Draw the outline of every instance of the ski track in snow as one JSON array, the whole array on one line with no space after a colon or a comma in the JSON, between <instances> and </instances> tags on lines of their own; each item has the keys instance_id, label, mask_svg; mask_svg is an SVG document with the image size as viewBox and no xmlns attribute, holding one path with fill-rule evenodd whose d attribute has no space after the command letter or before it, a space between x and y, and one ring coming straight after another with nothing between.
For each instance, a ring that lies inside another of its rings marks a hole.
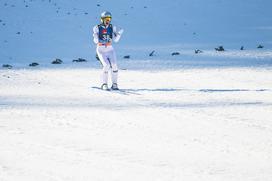
<instances>
[{"instance_id":1,"label":"ski track in snow","mask_svg":"<svg viewBox=\"0 0 272 181\"><path fill-rule=\"evenodd\" d=\"M120 71L120 83L121 91L115 92L108 92L90 88L99 85L100 70L76 69L0 70L0 181L19 180L119 180L258 180L270 180L272 167L272 128L271 119L272 102L271 71L265 69L235 68L223 68L221 69L188 69L173 71Z\"/></svg>"}]
</instances>

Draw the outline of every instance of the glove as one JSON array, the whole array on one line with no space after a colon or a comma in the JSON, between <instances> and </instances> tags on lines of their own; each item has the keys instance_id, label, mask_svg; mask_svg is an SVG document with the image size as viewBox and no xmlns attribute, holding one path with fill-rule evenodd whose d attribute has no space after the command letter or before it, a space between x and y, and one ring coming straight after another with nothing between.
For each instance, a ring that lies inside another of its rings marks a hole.
<instances>
[{"instance_id":1,"label":"glove","mask_svg":"<svg viewBox=\"0 0 272 181\"><path fill-rule=\"evenodd\" d=\"M118 32L119 35L123 35L121 34L125 31L122 29L121 28Z\"/></svg>"}]
</instances>

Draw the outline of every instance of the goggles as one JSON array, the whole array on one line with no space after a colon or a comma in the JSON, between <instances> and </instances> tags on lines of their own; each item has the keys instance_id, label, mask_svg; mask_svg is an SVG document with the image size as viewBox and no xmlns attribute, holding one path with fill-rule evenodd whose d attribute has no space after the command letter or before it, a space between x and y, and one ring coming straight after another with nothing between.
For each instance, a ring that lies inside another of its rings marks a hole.
<instances>
[{"instance_id":1,"label":"goggles","mask_svg":"<svg viewBox=\"0 0 272 181\"><path fill-rule=\"evenodd\" d=\"M112 18L110 17L106 17L104 18L102 19L106 21L111 21Z\"/></svg>"}]
</instances>

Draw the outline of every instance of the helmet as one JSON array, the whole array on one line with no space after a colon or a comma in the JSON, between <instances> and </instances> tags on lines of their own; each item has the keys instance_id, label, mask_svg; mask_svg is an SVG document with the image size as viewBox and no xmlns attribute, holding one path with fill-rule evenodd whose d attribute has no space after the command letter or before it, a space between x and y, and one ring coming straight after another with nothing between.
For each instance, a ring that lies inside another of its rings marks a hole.
<instances>
[{"instance_id":1,"label":"helmet","mask_svg":"<svg viewBox=\"0 0 272 181\"><path fill-rule=\"evenodd\" d=\"M101 13L101 19L108 18L106 17L112 18L112 16L110 12L106 11L105 11Z\"/></svg>"}]
</instances>

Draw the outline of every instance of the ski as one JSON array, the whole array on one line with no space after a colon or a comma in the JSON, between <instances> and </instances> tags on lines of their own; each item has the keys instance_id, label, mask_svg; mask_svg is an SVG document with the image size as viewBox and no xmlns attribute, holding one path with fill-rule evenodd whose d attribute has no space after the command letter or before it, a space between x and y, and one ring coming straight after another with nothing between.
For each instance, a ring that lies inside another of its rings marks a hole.
<instances>
[{"instance_id":1,"label":"ski","mask_svg":"<svg viewBox=\"0 0 272 181\"><path fill-rule=\"evenodd\" d=\"M105 90L101 89L101 87L94 86L92 87L91 88L102 91L106 92L115 93L121 94L124 95L129 95L130 93L126 91L121 89L115 90L111 89L107 89Z\"/></svg>"},{"instance_id":2,"label":"ski","mask_svg":"<svg viewBox=\"0 0 272 181\"><path fill-rule=\"evenodd\" d=\"M115 90L111 89L104 90L100 88L102 87L93 86L90 88L102 91L111 93L115 93L123 95L132 95L130 94L137 95L141 95L139 94L128 90L122 89Z\"/></svg>"},{"instance_id":3,"label":"ski","mask_svg":"<svg viewBox=\"0 0 272 181\"><path fill-rule=\"evenodd\" d=\"M100 87L95 86L91 87L91 88L103 91L108 92L106 91L111 91L111 89L103 89Z\"/></svg>"}]
</instances>

